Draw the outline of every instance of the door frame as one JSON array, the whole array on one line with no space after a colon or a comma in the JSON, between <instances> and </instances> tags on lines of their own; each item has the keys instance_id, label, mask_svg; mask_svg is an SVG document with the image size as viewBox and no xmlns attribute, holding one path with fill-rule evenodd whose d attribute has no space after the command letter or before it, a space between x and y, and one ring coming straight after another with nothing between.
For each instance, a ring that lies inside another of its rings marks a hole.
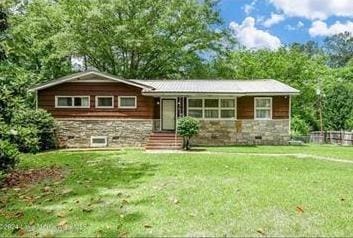
<instances>
[{"instance_id":1,"label":"door frame","mask_svg":"<svg viewBox=\"0 0 353 238\"><path fill-rule=\"evenodd\" d=\"M161 131L176 131L177 112L177 98L175 97L161 97L160 100L160 110L161 126ZM163 100L173 100L175 102L175 106L174 111L175 111L174 122L174 129L170 130L163 129Z\"/></svg>"}]
</instances>

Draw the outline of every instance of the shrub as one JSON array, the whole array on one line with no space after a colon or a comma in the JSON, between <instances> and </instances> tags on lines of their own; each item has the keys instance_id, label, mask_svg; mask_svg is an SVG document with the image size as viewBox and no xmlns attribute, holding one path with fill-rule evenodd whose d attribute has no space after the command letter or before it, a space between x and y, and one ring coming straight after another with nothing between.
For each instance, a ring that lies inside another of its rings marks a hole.
<instances>
[{"instance_id":1,"label":"shrub","mask_svg":"<svg viewBox=\"0 0 353 238\"><path fill-rule=\"evenodd\" d=\"M25 127L19 126L15 126L10 129L8 137L8 141L15 145L17 145L18 150L21 152L26 153L31 152L29 153L34 153L39 151L39 144L38 131L35 127L31 126Z\"/></svg>"},{"instance_id":2,"label":"shrub","mask_svg":"<svg viewBox=\"0 0 353 238\"><path fill-rule=\"evenodd\" d=\"M304 135L308 135L310 129L307 123L302 119L297 116L294 116L291 121L291 124L292 134L296 136Z\"/></svg>"},{"instance_id":3,"label":"shrub","mask_svg":"<svg viewBox=\"0 0 353 238\"><path fill-rule=\"evenodd\" d=\"M200 125L199 126L199 122L197 119L190 117L184 117L178 120L177 130L179 135L183 136L183 148L187 150L191 149L190 148L190 139L194 136L198 134Z\"/></svg>"},{"instance_id":4,"label":"shrub","mask_svg":"<svg viewBox=\"0 0 353 238\"><path fill-rule=\"evenodd\" d=\"M36 130L36 136L38 139L39 145L39 149L41 151L50 149L55 148L56 144L55 135L55 127L54 120L50 114L43 110L39 109L37 110L23 110L16 112L11 122L13 125L32 128L31 130Z\"/></svg>"},{"instance_id":5,"label":"shrub","mask_svg":"<svg viewBox=\"0 0 353 238\"><path fill-rule=\"evenodd\" d=\"M8 171L14 168L18 161L19 152L15 145L14 145L7 141L1 140L0 141L0 172L3 173Z\"/></svg>"}]
</instances>

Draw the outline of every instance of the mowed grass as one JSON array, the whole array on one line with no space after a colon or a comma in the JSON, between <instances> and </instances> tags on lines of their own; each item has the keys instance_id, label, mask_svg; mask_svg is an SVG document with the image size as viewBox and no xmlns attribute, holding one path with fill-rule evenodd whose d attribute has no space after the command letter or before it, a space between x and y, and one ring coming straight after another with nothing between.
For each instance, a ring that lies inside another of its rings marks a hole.
<instances>
[{"instance_id":1,"label":"mowed grass","mask_svg":"<svg viewBox=\"0 0 353 238\"><path fill-rule=\"evenodd\" d=\"M20 165L21 169L42 168L55 165L64 169L65 179L58 182L48 180L20 189L1 190L0 236L24 235L29 236L258 236L349 236L353 233L353 164L298 157L291 155L273 156L274 153L293 154L309 153L313 155L324 156L323 149L331 152L325 156L346 160L353 157L353 148L310 146L299 150L295 147L246 147L204 148L207 152L177 153L147 153L136 150L126 150L115 152L53 152L34 155L23 155Z\"/></svg>"},{"instance_id":2,"label":"mowed grass","mask_svg":"<svg viewBox=\"0 0 353 238\"><path fill-rule=\"evenodd\" d=\"M217 147L213 147L207 148L208 151L217 152L243 153L249 153L254 154L252 153L263 154L295 154L299 156L302 155L309 155L327 157L331 158L349 160L353 160L353 149L351 146L329 145L304 145L302 146L239 146Z\"/></svg>"}]
</instances>

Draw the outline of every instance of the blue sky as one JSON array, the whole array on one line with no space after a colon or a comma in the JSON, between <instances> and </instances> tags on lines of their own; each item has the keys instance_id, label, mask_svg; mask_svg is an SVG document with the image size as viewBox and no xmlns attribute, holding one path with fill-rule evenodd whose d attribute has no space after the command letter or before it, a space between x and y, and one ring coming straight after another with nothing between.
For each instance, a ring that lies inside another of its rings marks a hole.
<instances>
[{"instance_id":1,"label":"blue sky","mask_svg":"<svg viewBox=\"0 0 353 238\"><path fill-rule=\"evenodd\" d=\"M353 32L353 0L220 0L219 7L221 14L226 26L230 28L234 36L242 44L248 48L266 48L275 49L282 45L295 42L299 42L303 43L309 40L321 42L325 37L345 31Z\"/></svg>"}]
</instances>

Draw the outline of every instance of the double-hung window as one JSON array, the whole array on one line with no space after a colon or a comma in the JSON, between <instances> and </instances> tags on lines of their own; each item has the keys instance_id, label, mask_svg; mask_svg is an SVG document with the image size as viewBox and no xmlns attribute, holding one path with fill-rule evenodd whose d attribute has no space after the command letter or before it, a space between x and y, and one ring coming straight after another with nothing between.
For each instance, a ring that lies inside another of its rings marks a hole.
<instances>
[{"instance_id":1,"label":"double-hung window","mask_svg":"<svg viewBox=\"0 0 353 238\"><path fill-rule=\"evenodd\" d=\"M188 116L189 116L197 118L202 118L203 116L203 99L188 99Z\"/></svg>"},{"instance_id":2,"label":"double-hung window","mask_svg":"<svg viewBox=\"0 0 353 238\"><path fill-rule=\"evenodd\" d=\"M272 117L272 98L264 97L256 97L255 100L254 105L255 103L255 119L258 120L270 120Z\"/></svg>"},{"instance_id":3,"label":"double-hung window","mask_svg":"<svg viewBox=\"0 0 353 238\"><path fill-rule=\"evenodd\" d=\"M188 116L197 118L212 119L236 119L236 98L202 98L204 99L188 98Z\"/></svg>"},{"instance_id":4,"label":"double-hung window","mask_svg":"<svg viewBox=\"0 0 353 238\"><path fill-rule=\"evenodd\" d=\"M228 99L220 99L220 112L221 110L220 117L223 118L235 118L235 108L236 104L235 103L235 99L230 98Z\"/></svg>"},{"instance_id":5,"label":"double-hung window","mask_svg":"<svg viewBox=\"0 0 353 238\"><path fill-rule=\"evenodd\" d=\"M204 114L204 118L210 119L211 118L219 118L219 99L215 98L217 99L204 99L204 109L205 107Z\"/></svg>"},{"instance_id":6,"label":"double-hung window","mask_svg":"<svg viewBox=\"0 0 353 238\"><path fill-rule=\"evenodd\" d=\"M90 97L88 96L56 96L55 99L55 107L58 108L89 108L90 106Z\"/></svg>"}]
</instances>

